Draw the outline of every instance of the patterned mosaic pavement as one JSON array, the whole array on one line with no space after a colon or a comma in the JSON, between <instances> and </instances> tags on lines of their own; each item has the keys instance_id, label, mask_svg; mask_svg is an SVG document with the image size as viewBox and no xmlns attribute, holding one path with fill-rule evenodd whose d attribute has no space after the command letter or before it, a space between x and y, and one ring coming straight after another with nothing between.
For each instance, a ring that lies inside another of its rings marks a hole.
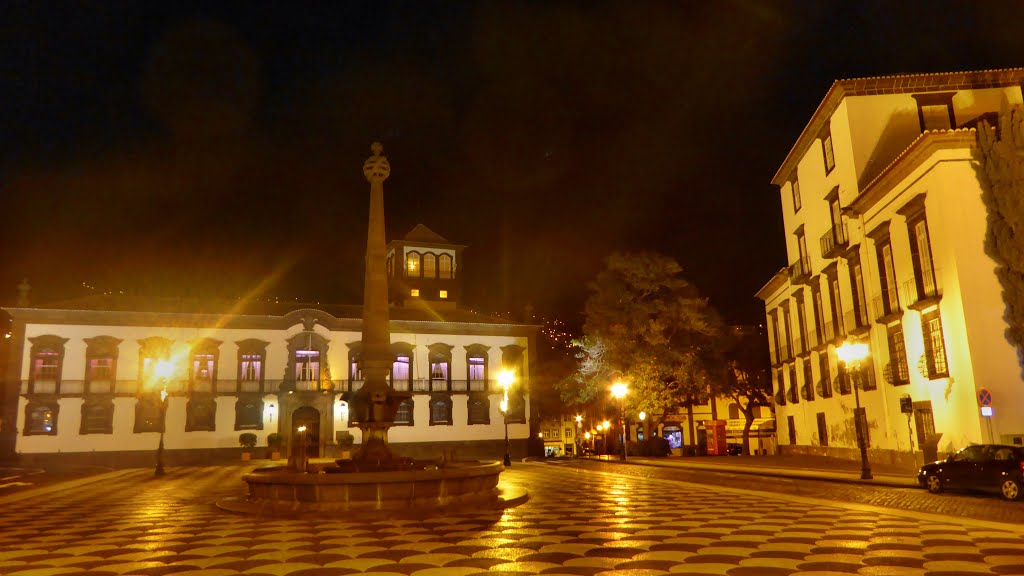
<instances>
[{"instance_id":1,"label":"patterned mosaic pavement","mask_svg":"<svg viewBox=\"0 0 1024 576\"><path fill-rule=\"evenodd\" d=\"M36 496L0 499L0 574L24 576L127 574L325 576L351 574L435 576L501 574L539 574L647 576L665 574L756 576L865 574L939 576L1024 573L1024 530L1005 530L953 518L895 516L862 507L813 505L806 499L786 499L759 493L651 479L623 477L555 465L518 463L503 477L530 490L530 502L503 512L475 511L422 520L393 520L346 518L260 519L223 512L212 504L219 497L245 492L240 467L175 469L158 481L142 470L124 473L110 480Z\"/></svg>"}]
</instances>

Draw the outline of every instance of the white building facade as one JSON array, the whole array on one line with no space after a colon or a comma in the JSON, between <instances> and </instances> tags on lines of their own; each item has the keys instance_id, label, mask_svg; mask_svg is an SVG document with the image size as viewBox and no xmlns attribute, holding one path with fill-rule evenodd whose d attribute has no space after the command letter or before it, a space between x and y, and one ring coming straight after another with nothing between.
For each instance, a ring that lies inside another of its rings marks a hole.
<instances>
[{"instance_id":1,"label":"white building facade","mask_svg":"<svg viewBox=\"0 0 1024 576\"><path fill-rule=\"evenodd\" d=\"M302 308L279 314L254 312L260 306L243 302L222 313L156 311L158 305L122 301L86 308L6 307L13 321L4 420L16 423L14 449L24 462L54 458L112 466L150 464L163 430L168 465L238 459L241 433L257 435L257 456L267 451L267 436L279 432L284 453L297 448L295 429L304 425L306 448L311 458L340 456L338 442L347 433L360 443L360 430L350 421L345 395L361 387L361 308L357 306ZM430 303L411 298L405 306L391 307L390 330L394 360L389 382L397 390L413 393L400 409L388 436L398 455L426 458L454 452L456 457L500 459L505 451L505 415L499 411L504 390L496 384L501 370L512 370L516 377L509 392L508 429L513 456L524 456L529 435L529 377L537 327L517 324L459 309L452 300ZM445 283L455 282L453 265L442 278Z\"/></svg>"},{"instance_id":2,"label":"white building facade","mask_svg":"<svg viewBox=\"0 0 1024 576\"><path fill-rule=\"evenodd\" d=\"M856 419L858 396L871 460L912 462L981 442L1024 444L1024 387L1017 352L1005 337L1004 306L993 260L985 253L986 213L974 164L977 134L981 119L992 124L1003 103L1021 105L1024 69L885 77L835 81L772 181L780 190L789 266L778 273L757 293L766 304L780 451L857 458ZM855 391L845 367L837 358L836 347L847 341L869 343L870 357L854 376L861 386ZM993 416L982 416L978 397L988 391Z\"/></svg>"}]
</instances>

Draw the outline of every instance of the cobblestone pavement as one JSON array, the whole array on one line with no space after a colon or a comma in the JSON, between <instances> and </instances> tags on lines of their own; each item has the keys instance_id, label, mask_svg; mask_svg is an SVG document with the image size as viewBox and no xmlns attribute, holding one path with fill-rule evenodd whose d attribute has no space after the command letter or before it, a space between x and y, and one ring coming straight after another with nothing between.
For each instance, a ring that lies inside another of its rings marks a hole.
<instances>
[{"instance_id":1,"label":"cobblestone pavement","mask_svg":"<svg viewBox=\"0 0 1024 576\"><path fill-rule=\"evenodd\" d=\"M1011 523L1024 526L1024 502L1007 502L993 494L948 492L940 494L932 494L920 488L893 488L823 480L770 478L744 473L714 472L679 468L665 468L650 466L625 465L595 461L567 461L567 465L614 472L639 477L686 481L736 488L760 490L789 495L828 499L848 503L864 504L909 511L939 514L982 520Z\"/></svg>"},{"instance_id":2,"label":"cobblestone pavement","mask_svg":"<svg viewBox=\"0 0 1024 576\"><path fill-rule=\"evenodd\" d=\"M240 467L171 469L165 478L153 479L149 470L139 470L64 490L20 494L0 499L0 574L31 576L138 574L323 576L353 574L435 576L501 574L541 574L646 576L672 573L741 576L835 576L840 574L949 576L979 574L1024 574L1024 528L950 517L928 516L740 489L617 474L573 466L517 463L503 475L503 481L527 487L532 497L526 504L502 512L470 511L428 519L373 519L338 516L306 519L260 518L225 513L212 505L218 497L244 493Z\"/></svg>"}]
</instances>

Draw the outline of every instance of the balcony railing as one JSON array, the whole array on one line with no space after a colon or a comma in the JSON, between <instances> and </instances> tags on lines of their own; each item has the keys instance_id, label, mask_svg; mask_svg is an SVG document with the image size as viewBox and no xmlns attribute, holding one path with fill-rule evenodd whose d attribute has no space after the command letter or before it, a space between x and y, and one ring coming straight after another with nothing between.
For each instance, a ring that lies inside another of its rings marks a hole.
<instances>
[{"instance_id":1,"label":"balcony railing","mask_svg":"<svg viewBox=\"0 0 1024 576\"><path fill-rule=\"evenodd\" d=\"M934 269L928 282L918 282L918 278L913 278L902 283L902 288L908 308L919 310L935 304L941 299L942 294L941 275L941 269Z\"/></svg>"},{"instance_id":2,"label":"balcony railing","mask_svg":"<svg viewBox=\"0 0 1024 576\"><path fill-rule=\"evenodd\" d=\"M845 249L848 244L847 226L844 222L842 225L831 228L820 238L820 245L821 253L823 258L833 258L837 256L839 252Z\"/></svg>"},{"instance_id":3,"label":"balcony railing","mask_svg":"<svg viewBox=\"0 0 1024 576\"><path fill-rule=\"evenodd\" d=\"M901 315L902 311L897 302L891 302L887 297L879 296L872 299L871 305L872 315L875 320L880 323L887 323L897 318Z\"/></svg>"},{"instance_id":4,"label":"balcony railing","mask_svg":"<svg viewBox=\"0 0 1024 576\"><path fill-rule=\"evenodd\" d=\"M789 266L790 279L792 283L803 284L809 281L811 273L811 268L809 258L803 258L797 260Z\"/></svg>"}]
</instances>

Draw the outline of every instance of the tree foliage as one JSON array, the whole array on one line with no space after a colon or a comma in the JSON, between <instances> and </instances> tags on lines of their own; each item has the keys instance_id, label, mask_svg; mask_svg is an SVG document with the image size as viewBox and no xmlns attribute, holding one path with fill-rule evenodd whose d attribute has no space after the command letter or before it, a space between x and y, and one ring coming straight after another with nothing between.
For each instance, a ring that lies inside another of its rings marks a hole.
<instances>
[{"instance_id":1,"label":"tree foliage","mask_svg":"<svg viewBox=\"0 0 1024 576\"><path fill-rule=\"evenodd\" d=\"M751 327L734 330L730 335L726 355L729 367L719 391L721 395L731 398L737 405L745 420L744 430L742 435L743 453L749 455L749 432L754 419L754 409L759 406L771 406L771 378L769 354L766 335Z\"/></svg>"},{"instance_id":2,"label":"tree foliage","mask_svg":"<svg viewBox=\"0 0 1024 576\"><path fill-rule=\"evenodd\" d=\"M985 250L997 263L996 273L1002 287L1008 340L1017 347L1018 357L1024 356L1024 109L1018 106L1011 108L1004 104L997 131L985 124L978 131L977 169L982 187L982 198L988 210Z\"/></svg>"},{"instance_id":3,"label":"tree foliage","mask_svg":"<svg viewBox=\"0 0 1024 576\"><path fill-rule=\"evenodd\" d=\"M706 399L714 382L718 381L722 366L720 351L722 325L718 315L692 284L682 277L682 268L672 258L652 253L615 253L607 259L605 268L590 286L591 294L585 308L584 339L579 342L578 370L571 382L563 383L563 394L586 400L595 399L606 390L615 377L629 382L631 388L629 405L631 410L663 416L698 398Z\"/></svg>"}]
</instances>

